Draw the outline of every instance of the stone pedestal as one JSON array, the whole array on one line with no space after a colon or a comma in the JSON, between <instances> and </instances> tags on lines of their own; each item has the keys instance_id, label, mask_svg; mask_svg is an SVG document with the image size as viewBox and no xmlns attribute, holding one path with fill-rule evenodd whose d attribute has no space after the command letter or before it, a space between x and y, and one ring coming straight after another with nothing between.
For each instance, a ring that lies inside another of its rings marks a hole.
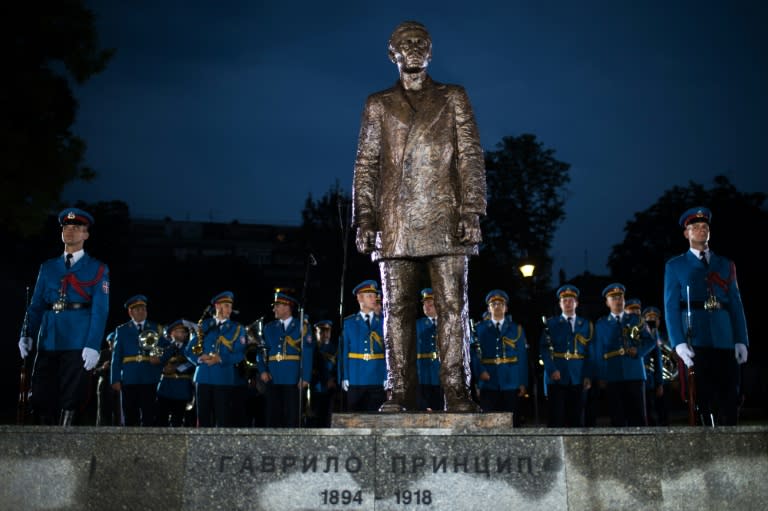
<instances>
[{"instance_id":1,"label":"stone pedestal","mask_svg":"<svg viewBox=\"0 0 768 511\"><path fill-rule=\"evenodd\" d=\"M0 509L102 510L106 509L167 510L380 510L413 509L454 510L500 509L531 510L554 509L587 510L763 509L768 493L768 427L700 428L648 428L561 430L532 428L512 429L505 415L412 414L357 417L351 415L337 417L350 428L314 429L213 429L0 427Z\"/></svg>"}]
</instances>

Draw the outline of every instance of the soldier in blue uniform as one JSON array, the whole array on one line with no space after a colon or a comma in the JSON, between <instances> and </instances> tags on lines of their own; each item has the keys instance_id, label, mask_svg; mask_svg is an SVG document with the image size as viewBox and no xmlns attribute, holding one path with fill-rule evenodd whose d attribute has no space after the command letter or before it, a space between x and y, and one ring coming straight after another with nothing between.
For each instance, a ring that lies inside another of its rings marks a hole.
<instances>
[{"instance_id":1,"label":"soldier in blue uniform","mask_svg":"<svg viewBox=\"0 0 768 511\"><path fill-rule=\"evenodd\" d=\"M330 427L333 402L337 388L337 354L338 348L337 343L332 340L332 322L328 320L321 320L314 324L316 347L315 345L313 375L311 393L311 407L315 425L321 427Z\"/></svg>"},{"instance_id":2,"label":"soldier in blue uniform","mask_svg":"<svg viewBox=\"0 0 768 511\"><path fill-rule=\"evenodd\" d=\"M38 422L48 424L72 425L77 411L86 399L89 383L89 373L97 364L109 309L109 271L107 265L84 252L84 242L89 238L89 228L95 221L90 214L78 208L67 208L59 214L58 219L62 229L61 239L64 245L64 252L61 256L45 261L41 266L19 342L21 357L26 359L35 341L37 353L34 364L31 385L32 394L31 403Z\"/></svg>"},{"instance_id":3,"label":"soldier in blue uniform","mask_svg":"<svg viewBox=\"0 0 768 511\"><path fill-rule=\"evenodd\" d=\"M195 384L195 400L199 427L230 427L239 425L237 417L245 410L234 410L238 406L244 409L245 403L239 403L236 396L238 388L245 388L246 384L236 366L243 360L247 339L245 326L230 319L233 307L234 295L231 291L224 291L211 298L211 305L214 311L213 316L202 320L198 325L195 340L187 343L183 352L185 357L196 366L193 380Z\"/></svg>"},{"instance_id":4,"label":"soldier in blue uniform","mask_svg":"<svg viewBox=\"0 0 768 511\"><path fill-rule=\"evenodd\" d=\"M657 307L651 306L643 309L642 314L644 321L644 326L656 343L656 347L649 352L644 359L647 375L645 390L646 394L646 414L649 426L668 426L668 420L665 401L664 371L662 352L663 341L659 327L659 321L661 317L660 311Z\"/></svg>"},{"instance_id":5,"label":"soldier in blue uniform","mask_svg":"<svg viewBox=\"0 0 768 511\"><path fill-rule=\"evenodd\" d=\"M299 399L303 399L304 389L308 388L312 378L313 343L312 334L305 318L304 325L299 326L299 319L293 316L294 311L298 309L299 303L297 299L281 290L274 293L273 309L275 320L265 325L263 334L268 354L268 361L260 354L256 357L261 380L266 384L266 423L268 427L300 427L300 404Z\"/></svg>"},{"instance_id":6,"label":"soldier in blue uniform","mask_svg":"<svg viewBox=\"0 0 768 511\"><path fill-rule=\"evenodd\" d=\"M591 321L576 314L580 290L575 286L567 284L560 287L556 292L561 314L547 319L540 343L540 357L544 364L545 374L545 381L548 391L549 410L548 427L583 427L583 414L584 392L591 388L591 377L588 361L594 333L594 327Z\"/></svg>"},{"instance_id":7,"label":"soldier in blue uniform","mask_svg":"<svg viewBox=\"0 0 768 511\"><path fill-rule=\"evenodd\" d=\"M709 250L711 211L703 206L687 210L678 221L689 244L689 251L668 260L665 267L664 286L665 319L670 343L689 369L695 364L696 406L708 424L733 425L737 422L739 375L738 365L746 362L749 342L743 306L738 286L735 264L730 260Z\"/></svg>"},{"instance_id":8,"label":"soldier in blue uniform","mask_svg":"<svg viewBox=\"0 0 768 511\"><path fill-rule=\"evenodd\" d=\"M104 344L100 353L99 363L94 370L94 376L98 376L97 387L97 411L96 426L118 426L123 425L120 392L113 390L110 382L111 364L115 335L115 331L111 331L107 336Z\"/></svg>"},{"instance_id":9,"label":"soldier in blue uniform","mask_svg":"<svg viewBox=\"0 0 768 511\"><path fill-rule=\"evenodd\" d=\"M434 294L432 288L424 288L420 292L424 317L418 319L416 323L417 339L417 363L416 361L418 380L419 402L419 410L440 411L444 410L444 397L440 384L440 362L436 331L437 314L434 301Z\"/></svg>"},{"instance_id":10,"label":"soldier in blue uniform","mask_svg":"<svg viewBox=\"0 0 768 511\"><path fill-rule=\"evenodd\" d=\"M184 354L184 349L195 329L194 323L180 318L167 326L161 345L163 352L160 360L163 367L161 376L157 388L157 426L166 427L194 426L190 423L185 423L187 405L192 401L194 394L194 385L192 380L195 370L195 365L190 362Z\"/></svg>"},{"instance_id":11,"label":"soldier in blue uniform","mask_svg":"<svg viewBox=\"0 0 768 511\"><path fill-rule=\"evenodd\" d=\"M352 292L356 297L360 308L359 312L348 316L344 319L342 335L340 341L340 378L343 390L347 392L347 411L377 411L386 400L386 393L385 389L387 374L383 340L383 324L381 316L375 314L376 301L379 288L375 280L366 280L357 285Z\"/></svg>"},{"instance_id":12,"label":"soldier in blue uniform","mask_svg":"<svg viewBox=\"0 0 768 511\"><path fill-rule=\"evenodd\" d=\"M115 341L112 356L110 381L113 389L121 394L125 426L155 426L156 389L162 369L158 348L162 337L163 327L156 322L147 320L147 297L143 295L134 295L127 300L124 305L131 319L115 329ZM141 333L145 338L153 340L151 349L140 344Z\"/></svg>"},{"instance_id":13,"label":"soldier in blue uniform","mask_svg":"<svg viewBox=\"0 0 768 511\"><path fill-rule=\"evenodd\" d=\"M637 298L626 298L625 301L625 313L630 314L641 315L642 307L641 300Z\"/></svg>"},{"instance_id":14,"label":"soldier in blue uniform","mask_svg":"<svg viewBox=\"0 0 768 511\"><path fill-rule=\"evenodd\" d=\"M646 375L643 359L656 345L655 341L643 327L640 315L626 313L624 309L625 286L619 283L612 283L605 287L602 294L610 311L608 315L598 319L596 326L596 342L592 362L597 369L597 377L601 382L605 382L606 396L611 418L611 425L615 427L630 426L646 426L644 390Z\"/></svg>"},{"instance_id":15,"label":"soldier in blue uniform","mask_svg":"<svg viewBox=\"0 0 768 511\"><path fill-rule=\"evenodd\" d=\"M512 412L515 425L520 425L521 398L525 395L528 379L528 359L526 345L526 336L521 325L514 322L511 316L507 314L509 298L506 292L497 289L489 292L485 299L491 317L476 326L477 340L476 348L471 352L472 370L477 375L480 406L484 412Z\"/></svg>"}]
</instances>

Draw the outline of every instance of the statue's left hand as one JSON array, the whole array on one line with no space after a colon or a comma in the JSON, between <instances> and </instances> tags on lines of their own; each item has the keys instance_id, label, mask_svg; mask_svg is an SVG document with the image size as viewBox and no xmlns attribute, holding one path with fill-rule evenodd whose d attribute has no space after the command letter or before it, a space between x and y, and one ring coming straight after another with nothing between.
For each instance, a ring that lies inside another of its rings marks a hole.
<instances>
[{"instance_id":1,"label":"statue's left hand","mask_svg":"<svg viewBox=\"0 0 768 511\"><path fill-rule=\"evenodd\" d=\"M357 228L356 241L356 246L359 252L363 254L369 254L375 250L375 244L376 234L375 230L367 226L361 226Z\"/></svg>"},{"instance_id":2,"label":"statue's left hand","mask_svg":"<svg viewBox=\"0 0 768 511\"><path fill-rule=\"evenodd\" d=\"M474 245L479 244L482 240L480 225L479 216L475 214L466 214L461 216L458 226L458 234L460 242L464 245Z\"/></svg>"}]
</instances>

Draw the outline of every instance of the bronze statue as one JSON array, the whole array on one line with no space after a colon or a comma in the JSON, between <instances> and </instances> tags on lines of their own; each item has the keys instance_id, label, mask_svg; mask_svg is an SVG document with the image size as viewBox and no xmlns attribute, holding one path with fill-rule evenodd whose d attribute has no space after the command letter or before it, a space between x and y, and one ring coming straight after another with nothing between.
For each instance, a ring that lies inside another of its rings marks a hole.
<instances>
[{"instance_id":1,"label":"bronze statue","mask_svg":"<svg viewBox=\"0 0 768 511\"><path fill-rule=\"evenodd\" d=\"M400 79L393 87L369 96L363 113L355 165L353 189L353 221L357 228L356 244L359 251L370 254L379 265L383 290L384 338L391 398L380 408L383 413L416 409L416 323L418 309L420 265L426 264L437 304L439 353L441 360L441 382L446 398L446 412L475 412L478 407L468 398L465 342L469 334L467 295L468 256L477 254L481 234L479 216L486 212L486 188L483 152L468 96L462 86L442 84L431 80L426 70L432 54L431 37L421 23L407 21L396 27L389 40L389 59L398 66Z\"/></svg>"}]
</instances>

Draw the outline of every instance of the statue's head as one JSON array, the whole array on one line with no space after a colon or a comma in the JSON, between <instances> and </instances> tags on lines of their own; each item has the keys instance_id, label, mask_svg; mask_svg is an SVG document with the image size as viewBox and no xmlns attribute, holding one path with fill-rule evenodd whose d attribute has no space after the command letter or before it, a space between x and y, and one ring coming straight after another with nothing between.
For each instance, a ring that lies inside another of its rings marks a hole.
<instances>
[{"instance_id":1,"label":"statue's head","mask_svg":"<svg viewBox=\"0 0 768 511\"><path fill-rule=\"evenodd\" d=\"M388 54L391 61L398 65L400 72L415 73L424 70L428 65L432 56L432 42L429 33L424 25L415 21L405 21L397 26L390 37L388 45Z\"/></svg>"}]
</instances>

